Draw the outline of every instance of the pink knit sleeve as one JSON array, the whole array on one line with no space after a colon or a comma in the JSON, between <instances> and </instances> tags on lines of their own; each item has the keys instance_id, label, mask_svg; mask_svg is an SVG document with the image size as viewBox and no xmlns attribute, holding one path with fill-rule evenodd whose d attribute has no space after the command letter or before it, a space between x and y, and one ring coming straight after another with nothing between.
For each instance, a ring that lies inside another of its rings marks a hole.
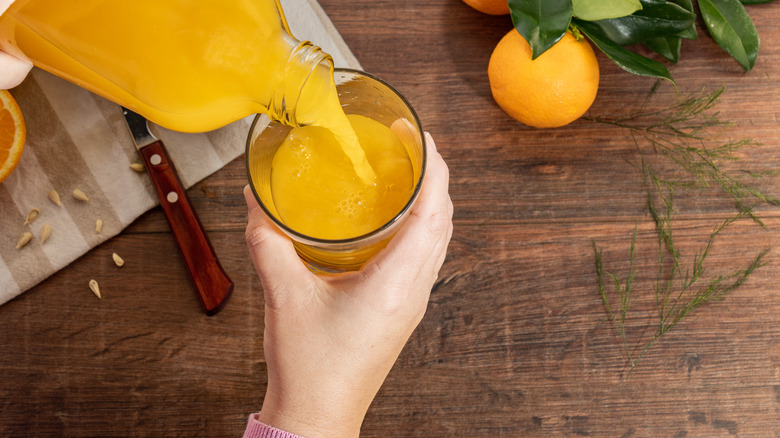
<instances>
[{"instance_id":1,"label":"pink knit sleeve","mask_svg":"<svg viewBox=\"0 0 780 438\"><path fill-rule=\"evenodd\" d=\"M249 416L248 425L242 438L305 438L300 436L275 428L258 421L256 413Z\"/></svg>"}]
</instances>

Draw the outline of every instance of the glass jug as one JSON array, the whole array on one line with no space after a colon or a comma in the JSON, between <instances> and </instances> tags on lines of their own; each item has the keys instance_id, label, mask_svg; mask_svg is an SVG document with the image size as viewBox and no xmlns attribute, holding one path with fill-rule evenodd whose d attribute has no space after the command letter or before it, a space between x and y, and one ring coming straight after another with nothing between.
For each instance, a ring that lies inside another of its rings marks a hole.
<instances>
[{"instance_id":1,"label":"glass jug","mask_svg":"<svg viewBox=\"0 0 780 438\"><path fill-rule=\"evenodd\" d=\"M320 118L325 105L309 104L304 108L297 107L301 95L307 95L307 102L320 102L332 86L333 63L329 56L311 43L299 41L292 36L278 0L16 0L0 19L0 49L19 57L29 59L37 66L124 106L167 128L184 132L200 132L218 128L253 113L266 113L274 120L293 125L312 123Z\"/></svg>"}]
</instances>

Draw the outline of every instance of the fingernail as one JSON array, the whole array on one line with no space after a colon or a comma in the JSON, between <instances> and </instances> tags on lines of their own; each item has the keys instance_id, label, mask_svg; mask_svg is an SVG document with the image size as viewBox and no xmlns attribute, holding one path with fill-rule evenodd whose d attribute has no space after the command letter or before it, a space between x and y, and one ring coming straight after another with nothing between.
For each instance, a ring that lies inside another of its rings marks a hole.
<instances>
[{"instance_id":1,"label":"fingernail","mask_svg":"<svg viewBox=\"0 0 780 438\"><path fill-rule=\"evenodd\" d=\"M426 139L426 143L428 143L432 146L434 150L437 150L436 145L430 133L426 131L424 134Z\"/></svg>"},{"instance_id":2,"label":"fingernail","mask_svg":"<svg viewBox=\"0 0 780 438\"><path fill-rule=\"evenodd\" d=\"M243 192L248 210L251 212L259 206L249 185L246 185L243 190Z\"/></svg>"}]
</instances>

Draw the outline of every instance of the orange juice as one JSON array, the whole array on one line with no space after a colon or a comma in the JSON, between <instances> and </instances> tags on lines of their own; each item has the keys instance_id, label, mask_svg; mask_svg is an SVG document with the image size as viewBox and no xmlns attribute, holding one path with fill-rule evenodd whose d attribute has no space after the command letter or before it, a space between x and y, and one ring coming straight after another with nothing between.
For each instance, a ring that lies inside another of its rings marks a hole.
<instances>
[{"instance_id":1,"label":"orange juice","mask_svg":"<svg viewBox=\"0 0 780 438\"><path fill-rule=\"evenodd\" d=\"M385 125L361 115L347 116L376 175L375 183L366 185L352 171L352 164L341 150L338 142L329 130L314 126L293 128L275 154L271 165L270 188L274 206L281 221L290 228L302 234L316 238L336 240L354 238L378 229L400 212L411 197L414 187L413 169L407 150L398 137Z\"/></svg>"},{"instance_id":2,"label":"orange juice","mask_svg":"<svg viewBox=\"0 0 780 438\"><path fill-rule=\"evenodd\" d=\"M332 77L332 60L317 47L296 40L291 34L277 0L17 0L0 19L0 47L7 52L31 59L36 65L133 110L160 125L183 132L200 132L218 128L253 113L267 113L274 119L292 125L313 124L326 127L334 133L352 162L356 173L368 184L374 176L338 102Z\"/></svg>"}]
</instances>

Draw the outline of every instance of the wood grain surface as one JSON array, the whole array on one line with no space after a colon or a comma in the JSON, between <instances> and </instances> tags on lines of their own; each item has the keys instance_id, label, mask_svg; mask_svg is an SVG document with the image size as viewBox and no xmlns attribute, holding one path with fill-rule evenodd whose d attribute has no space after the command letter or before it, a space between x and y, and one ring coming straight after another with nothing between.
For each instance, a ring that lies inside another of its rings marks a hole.
<instances>
[{"instance_id":1,"label":"wood grain surface","mask_svg":"<svg viewBox=\"0 0 780 438\"><path fill-rule=\"evenodd\" d=\"M710 273L726 272L741 266L768 244L767 263L727 298L695 310L646 353L627 380L628 364L621 337L608 319L597 286L593 242L601 248L605 268L625 277L632 232L637 231L635 295L628 315L627 334L633 349L642 345L655 328L653 288L656 272L656 235L637 168L638 150L626 130L581 119L563 128L543 131L526 127L506 116L492 100L486 72L491 49L512 26L509 17L484 16L458 0L319 0L365 69L395 85L411 102L450 167L456 230L427 312L370 408L363 427L363 437L780 437L780 297L778 293L780 207L757 207L766 229L739 220L720 237L708 259ZM221 313L209 318L202 313L165 217L156 207L119 235L0 309L0 437L57 436L88 437L133 436L241 437L248 414L260 408L266 384L266 368L263 358L263 293L244 244L246 212L241 190L246 183L243 159L238 159L187 192L224 267L235 284L233 296ZM740 154L740 162L723 164L733 170L773 171L780 168L780 27L780 3L748 7L763 41L756 67L747 74L699 28L699 41L684 41L680 63L670 67L682 97L726 87L718 106L720 116L738 123L723 134L732 139L751 138L762 144ZM701 246L714 227L734 213L734 206L711 189L678 198L674 236L687 255ZM622 115L639 107L656 82L626 73L600 54L601 85L589 117ZM757 188L780 198L780 175L754 180ZM675 101L675 88L662 83L652 101L659 105ZM97 300L86 285L93 278L99 281L104 299ZM114 251L124 258L126 265L118 269L110 258Z\"/></svg>"}]
</instances>

